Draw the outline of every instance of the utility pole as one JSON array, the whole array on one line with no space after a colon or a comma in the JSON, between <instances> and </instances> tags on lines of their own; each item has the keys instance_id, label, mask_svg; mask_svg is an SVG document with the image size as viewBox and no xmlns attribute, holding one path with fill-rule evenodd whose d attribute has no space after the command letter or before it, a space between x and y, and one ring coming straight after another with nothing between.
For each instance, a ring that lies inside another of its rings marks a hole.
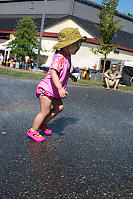
<instances>
[{"instance_id":1,"label":"utility pole","mask_svg":"<svg viewBox=\"0 0 133 199\"><path fill-rule=\"evenodd\" d=\"M46 9L47 0L44 0L43 4L42 17L41 26L40 35L38 49L37 62L36 68L38 68L39 64L40 57L40 53L41 47L42 37L44 26L45 17Z\"/></svg>"}]
</instances>

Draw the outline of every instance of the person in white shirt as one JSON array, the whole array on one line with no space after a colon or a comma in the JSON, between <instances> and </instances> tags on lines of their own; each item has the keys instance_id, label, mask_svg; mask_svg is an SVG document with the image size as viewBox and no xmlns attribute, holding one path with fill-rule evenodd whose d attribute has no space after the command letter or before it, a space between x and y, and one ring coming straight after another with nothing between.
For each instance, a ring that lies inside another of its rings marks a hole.
<instances>
[{"instance_id":1,"label":"person in white shirt","mask_svg":"<svg viewBox=\"0 0 133 199\"><path fill-rule=\"evenodd\" d=\"M3 62L3 56L1 52L0 53L0 66L2 66Z\"/></svg>"}]
</instances>

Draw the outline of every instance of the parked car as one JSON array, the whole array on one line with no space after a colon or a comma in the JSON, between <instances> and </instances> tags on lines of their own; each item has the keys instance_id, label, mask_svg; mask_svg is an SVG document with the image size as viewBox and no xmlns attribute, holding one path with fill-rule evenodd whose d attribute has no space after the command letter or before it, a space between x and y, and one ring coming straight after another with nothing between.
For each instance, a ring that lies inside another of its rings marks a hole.
<instances>
[{"instance_id":1,"label":"parked car","mask_svg":"<svg viewBox=\"0 0 133 199\"><path fill-rule=\"evenodd\" d=\"M120 84L123 84L127 86L131 86L131 82L130 81L131 77L133 77L133 61L128 60L130 61L126 60L128 61L123 61L121 64L121 68L122 78L120 82Z\"/></svg>"}]
</instances>

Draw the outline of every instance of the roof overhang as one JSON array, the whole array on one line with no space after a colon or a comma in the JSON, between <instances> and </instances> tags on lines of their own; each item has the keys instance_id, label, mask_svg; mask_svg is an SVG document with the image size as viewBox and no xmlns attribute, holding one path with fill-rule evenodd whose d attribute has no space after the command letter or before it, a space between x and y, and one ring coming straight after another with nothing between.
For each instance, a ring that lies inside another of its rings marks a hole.
<instances>
[{"instance_id":1,"label":"roof overhang","mask_svg":"<svg viewBox=\"0 0 133 199\"><path fill-rule=\"evenodd\" d=\"M43 34L43 37L47 37L58 38L58 33L48 32L43 32L42 36ZM103 43L103 42L98 40L94 38L87 38L86 42L89 43L96 44L94 45L99 45L99 43ZM120 49L121 50L133 52L133 48L129 48L122 46L118 46L117 44L117 49ZM1 33L6 34L12 34L16 32L14 31L8 31L0 30L0 34L3 34ZM38 35L40 35L40 32L38 32ZM115 45L113 44L109 45L111 46Z\"/></svg>"}]
</instances>

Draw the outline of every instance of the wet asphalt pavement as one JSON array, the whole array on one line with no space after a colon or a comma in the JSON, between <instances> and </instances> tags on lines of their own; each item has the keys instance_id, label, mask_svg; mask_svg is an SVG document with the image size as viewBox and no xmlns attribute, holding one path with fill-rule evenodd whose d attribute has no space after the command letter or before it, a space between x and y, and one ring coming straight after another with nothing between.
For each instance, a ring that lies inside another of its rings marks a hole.
<instances>
[{"instance_id":1,"label":"wet asphalt pavement","mask_svg":"<svg viewBox=\"0 0 133 199\"><path fill-rule=\"evenodd\" d=\"M4 77L0 76L0 159L0 191L0 199L91 199L133 199L133 158L132 154L133 150L133 93L127 92L115 91L96 88L88 88L84 86L72 85L68 85L69 96L64 101L64 111L48 124L53 131L52 136L46 136L46 141L39 143L34 142L26 136L26 132L32 125L34 118L39 111L39 102L35 95L35 92L38 81L24 80L8 77Z\"/></svg>"}]
</instances>

